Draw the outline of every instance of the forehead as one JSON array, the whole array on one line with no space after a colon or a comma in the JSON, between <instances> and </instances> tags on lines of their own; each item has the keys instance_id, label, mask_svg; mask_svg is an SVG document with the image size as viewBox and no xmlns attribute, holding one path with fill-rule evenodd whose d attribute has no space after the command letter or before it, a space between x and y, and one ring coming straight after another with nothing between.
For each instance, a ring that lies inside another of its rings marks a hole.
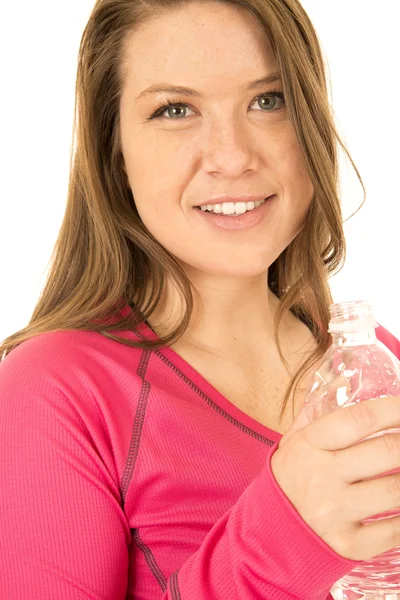
<instances>
[{"instance_id":1,"label":"forehead","mask_svg":"<svg viewBox=\"0 0 400 600\"><path fill-rule=\"evenodd\" d=\"M238 5L207 2L190 2L186 6L170 10L142 24L126 39L124 67L124 80L126 86L139 92L156 81L168 81L194 87L198 89L216 81L234 87L235 82L239 85L277 69L277 63L266 33L256 16Z\"/></svg>"}]
</instances>

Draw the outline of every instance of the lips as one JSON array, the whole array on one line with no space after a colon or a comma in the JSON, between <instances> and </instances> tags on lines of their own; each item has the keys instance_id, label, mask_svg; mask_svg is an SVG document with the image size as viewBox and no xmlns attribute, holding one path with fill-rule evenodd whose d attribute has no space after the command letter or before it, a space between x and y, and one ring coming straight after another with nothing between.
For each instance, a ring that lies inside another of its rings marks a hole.
<instances>
[{"instance_id":1,"label":"lips","mask_svg":"<svg viewBox=\"0 0 400 600\"><path fill-rule=\"evenodd\" d=\"M248 210L241 214L231 214L217 213L212 210L206 210L206 206L202 211L201 207L192 207L197 208L198 215L193 215L193 219L198 222L200 227L209 228L221 231L232 232L232 235L239 235L239 232L253 229L264 224L271 223L275 220L276 214L276 194L268 197L252 210ZM222 235L229 235L227 233Z\"/></svg>"}]
</instances>

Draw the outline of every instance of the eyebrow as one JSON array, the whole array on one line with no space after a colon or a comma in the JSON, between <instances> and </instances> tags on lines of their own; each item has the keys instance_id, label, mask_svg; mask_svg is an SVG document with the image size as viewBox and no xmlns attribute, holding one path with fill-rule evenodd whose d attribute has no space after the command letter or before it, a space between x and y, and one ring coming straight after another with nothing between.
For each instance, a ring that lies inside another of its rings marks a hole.
<instances>
[{"instance_id":1,"label":"eyebrow","mask_svg":"<svg viewBox=\"0 0 400 600\"><path fill-rule=\"evenodd\" d=\"M169 93L197 97L204 97L199 91L190 88L179 86L164 84L155 84L141 92L136 98L136 100L141 97L158 93ZM279 72L274 72L267 76L252 82L247 86L247 90L256 89L275 82L281 79ZM245 86L239 89L241 91L246 90Z\"/></svg>"}]
</instances>

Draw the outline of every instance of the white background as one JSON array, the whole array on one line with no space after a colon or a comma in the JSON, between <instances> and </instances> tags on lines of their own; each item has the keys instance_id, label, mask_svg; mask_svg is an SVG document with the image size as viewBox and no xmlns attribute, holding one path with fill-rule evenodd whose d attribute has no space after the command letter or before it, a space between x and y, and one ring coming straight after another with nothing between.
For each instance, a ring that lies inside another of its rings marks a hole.
<instances>
[{"instance_id":1,"label":"white background","mask_svg":"<svg viewBox=\"0 0 400 600\"><path fill-rule=\"evenodd\" d=\"M93 0L70 0L64 3L47 0L6 2L2 8L1 62L2 70L2 91L0 99L2 122L2 153L0 187L0 235L2 250L0 257L0 341L27 324L44 282L48 263L61 223L66 203L72 124L77 52L83 29L94 4ZM304 0L303 4L315 25L330 67L334 108L337 124L363 177L368 192L367 201L362 210L345 225L348 248L347 262L342 272L330 280L335 301L366 299L371 301L378 321L400 338L400 317L398 309L398 261L395 253L399 234L400 198L398 178L400 167L399 55L398 20L394 17L395 0ZM344 217L350 216L362 201L362 189L349 166L342 169Z\"/></svg>"}]
</instances>

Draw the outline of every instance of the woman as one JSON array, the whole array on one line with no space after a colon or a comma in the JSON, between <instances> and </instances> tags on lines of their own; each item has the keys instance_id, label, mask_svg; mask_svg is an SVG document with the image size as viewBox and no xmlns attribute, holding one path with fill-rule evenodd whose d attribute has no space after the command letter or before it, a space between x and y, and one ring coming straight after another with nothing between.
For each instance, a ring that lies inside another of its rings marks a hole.
<instances>
[{"instance_id":1,"label":"woman","mask_svg":"<svg viewBox=\"0 0 400 600\"><path fill-rule=\"evenodd\" d=\"M360 519L400 503L387 478L368 483L368 496L352 482L395 468L395 455L374 441L348 448L369 434L396 424L400 418L398 397L381 401L379 414L372 402L331 414L309 425L302 409L310 374L330 344L327 328L331 296L327 278L344 262L345 246L338 193L337 138L328 101L323 63L315 31L297 0L249 0L238 2L98 0L85 30L80 48L77 87L77 138L71 173L68 203L47 283L28 326L2 343L0 368L1 570L0 597L10 599L100 599L327 600L332 585L361 561L394 546L400 520L361 529Z\"/></svg>"}]
</instances>

